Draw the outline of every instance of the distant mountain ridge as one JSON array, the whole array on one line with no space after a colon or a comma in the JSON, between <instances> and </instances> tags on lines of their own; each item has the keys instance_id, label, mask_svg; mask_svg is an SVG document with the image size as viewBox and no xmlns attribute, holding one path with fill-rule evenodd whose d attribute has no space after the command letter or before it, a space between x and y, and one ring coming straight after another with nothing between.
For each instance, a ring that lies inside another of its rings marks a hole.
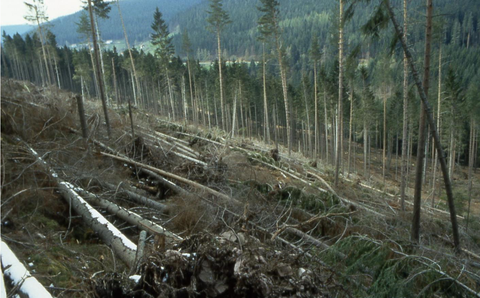
<instances>
[{"instance_id":1,"label":"distant mountain ridge","mask_svg":"<svg viewBox=\"0 0 480 298\"><path fill-rule=\"evenodd\" d=\"M156 7L159 8L167 22L174 16L200 3L205 0L177 0L173 1L169 0L120 0L120 6L127 31L131 43L142 42L148 39L151 31L150 26L153 20L153 13ZM77 27L82 11L69 15L55 19L50 22L52 32L56 35L57 43L60 46L83 42L77 32ZM103 40L120 40L124 38L121 22L119 17L118 8L115 2L111 2L111 9L108 20L99 20L99 25Z\"/></svg>"},{"instance_id":2,"label":"distant mountain ridge","mask_svg":"<svg viewBox=\"0 0 480 298\"><path fill-rule=\"evenodd\" d=\"M26 24L22 24L20 25L11 25L1 26L1 28L2 34L4 30L6 34L12 36L17 33L21 35L22 35L25 33L34 29L34 26Z\"/></svg>"}]
</instances>

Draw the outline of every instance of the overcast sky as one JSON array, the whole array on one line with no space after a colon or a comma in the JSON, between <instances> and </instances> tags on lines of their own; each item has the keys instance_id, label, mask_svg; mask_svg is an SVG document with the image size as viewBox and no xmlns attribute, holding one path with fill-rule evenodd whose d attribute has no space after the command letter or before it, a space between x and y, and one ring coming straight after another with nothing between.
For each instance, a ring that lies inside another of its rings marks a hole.
<instances>
[{"instance_id":1,"label":"overcast sky","mask_svg":"<svg viewBox=\"0 0 480 298\"><path fill-rule=\"evenodd\" d=\"M24 2L32 3L32 0L0 0L0 17L0 25L12 25L23 24L27 23L23 17L29 12ZM81 0L44 0L45 7L46 13L50 21L58 17L71 14L81 9Z\"/></svg>"}]
</instances>

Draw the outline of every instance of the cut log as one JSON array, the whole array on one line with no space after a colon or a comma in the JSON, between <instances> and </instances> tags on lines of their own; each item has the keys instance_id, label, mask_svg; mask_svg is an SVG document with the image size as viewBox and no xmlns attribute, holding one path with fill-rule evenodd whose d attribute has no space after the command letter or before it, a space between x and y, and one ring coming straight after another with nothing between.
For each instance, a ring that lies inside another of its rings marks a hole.
<instances>
[{"instance_id":1,"label":"cut log","mask_svg":"<svg viewBox=\"0 0 480 298\"><path fill-rule=\"evenodd\" d=\"M48 298L52 296L38 280L30 274L30 273L25 267L18 259L5 242L1 241L1 262L4 273L5 271L5 276L9 278L12 283L12 287L18 287L18 291L26 297ZM5 288L2 277L2 288L3 292L2 297L5 297Z\"/></svg>"},{"instance_id":2,"label":"cut log","mask_svg":"<svg viewBox=\"0 0 480 298\"><path fill-rule=\"evenodd\" d=\"M115 215L121 219L140 228L148 231L153 234L163 234L171 239L176 240L182 240L181 237L169 231L163 227L149 220L145 219L139 215L120 206L107 200L102 199L95 195L78 187L77 186L74 190L79 193L93 203L94 203L105 209L108 212Z\"/></svg>"}]
</instances>

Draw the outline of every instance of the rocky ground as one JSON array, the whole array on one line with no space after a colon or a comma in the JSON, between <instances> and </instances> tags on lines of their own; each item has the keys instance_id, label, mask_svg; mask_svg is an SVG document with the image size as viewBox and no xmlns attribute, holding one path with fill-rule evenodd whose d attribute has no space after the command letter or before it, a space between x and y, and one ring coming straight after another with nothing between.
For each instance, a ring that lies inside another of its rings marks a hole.
<instances>
[{"instance_id":1,"label":"rocky ground","mask_svg":"<svg viewBox=\"0 0 480 298\"><path fill-rule=\"evenodd\" d=\"M380 191L374 175L368 181L355 174L343 179L339 187L332 189L331 168L319 162L314 168L308 159L295 152L290 159L280 147L279 159L273 149L254 139L229 139L220 131L204 131L197 126L171 123L159 117L136 110L134 114L135 136L131 134L127 110L123 107L111 108L109 112L113 135L107 139L100 102L86 101L89 135L87 142L80 136L76 104L73 94L51 88L41 88L28 83L2 79L2 207L2 238L34 277L55 297L374 297L408 297L413 296L444 297L474 297L480 295L480 246L479 187L475 188L472 217L467 231L465 221L466 202L459 202L463 254L453 255L448 211L444 209L423 206L421 246L409 243L410 213L400 211L393 176L388 192ZM78 195L111 223L100 223L107 228L107 234L98 230L95 220L77 210L73 201ZM22 288L12 285L4 266L7 293L14 294ZM147 231L146 241L139 237L141 230ZM125 237L118 245L109 240ZM466 185L462 179L456 185Z\"/></svg>"}]
</instances>

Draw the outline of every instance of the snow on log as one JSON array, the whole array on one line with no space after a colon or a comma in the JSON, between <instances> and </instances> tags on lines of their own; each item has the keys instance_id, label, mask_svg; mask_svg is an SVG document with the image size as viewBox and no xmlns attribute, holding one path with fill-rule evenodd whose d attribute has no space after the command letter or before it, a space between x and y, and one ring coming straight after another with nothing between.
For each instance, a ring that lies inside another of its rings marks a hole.
<instances>
[{"instance_id":1,"label":"snow on log","mask_svg":"<svg viewBox=\"0 0 480 298\"><path fill-rule=\"evenodd\" d=\"M5 287L3 271L0 265L0 298L6 298L6 291ZM1 250L0 252L1 254Z\"/></svg>"},{"instance_id":2,"label":"snow on log","mask_svg":"<svg viewBox=\"0 0 480 298\"><path fill-rule=\"evenodd\" d=\"M95 195L78 187L77 186L74 190L79 193L90 201L106 209L110 213L115 215L121 219L140 228L148 231L154 234L161 234L173 239L178 240L182 240L181 237L167 230L163 227L149 220L145 219L139 215L122 207L121 207L114 203L104 199L102 199Z\"/></svg>"},{"instance_id":3,"label":"snow on log","mask_svg":"<svg viewBox=\"0 0 480 298\"><path fill-rule=\"evenodd\" d=\"M131 266L134 264L136 252L136 245L130 240L96 210L74 191L74 186L66 182L60 182L58 185L59 190L67 201L69 202L76 213L82 216L84 220L100 237L106 244L110 246L113 250L127 265Z\"/></svg>"},{"instance_id":4,"label":"snow on log","mask_svg":"<svg viewBox=\"0 0 480 298\"><path fill-rule=\"evenodd\" d=\"M39 155L35 150L29 147L27 143L24 143L30 151L37 159L54 180L58 186L60 192L64 198L72 207L77 214L81 215L87 225L93 229L107 245L109 245L118 256L129 266L133 266L135 261L136 249L136 245L124 235L112 224L96 210L92 207L80 196L74 191L75 187L69 183L65 182L58 178L58 174L48 166L48 165Z\"/></svg>"},{"instance_id":5,"label":"snow on log","mask_svg":"<svg viewBox=\"0 0 480 298\"><path fill-rule=\"evenodd\" d=\"M34 297L45 298L52 297L51 295L39 281L34 277L30 273L25 267L18 259L8 246L7 244L2 241L1 244L1 261L5 276L10 279L14 287L18 287L18 291L22 293L27 297ZM2 277L2 297L6 297L5 290Z\"/></svg>"}]
</instances>

